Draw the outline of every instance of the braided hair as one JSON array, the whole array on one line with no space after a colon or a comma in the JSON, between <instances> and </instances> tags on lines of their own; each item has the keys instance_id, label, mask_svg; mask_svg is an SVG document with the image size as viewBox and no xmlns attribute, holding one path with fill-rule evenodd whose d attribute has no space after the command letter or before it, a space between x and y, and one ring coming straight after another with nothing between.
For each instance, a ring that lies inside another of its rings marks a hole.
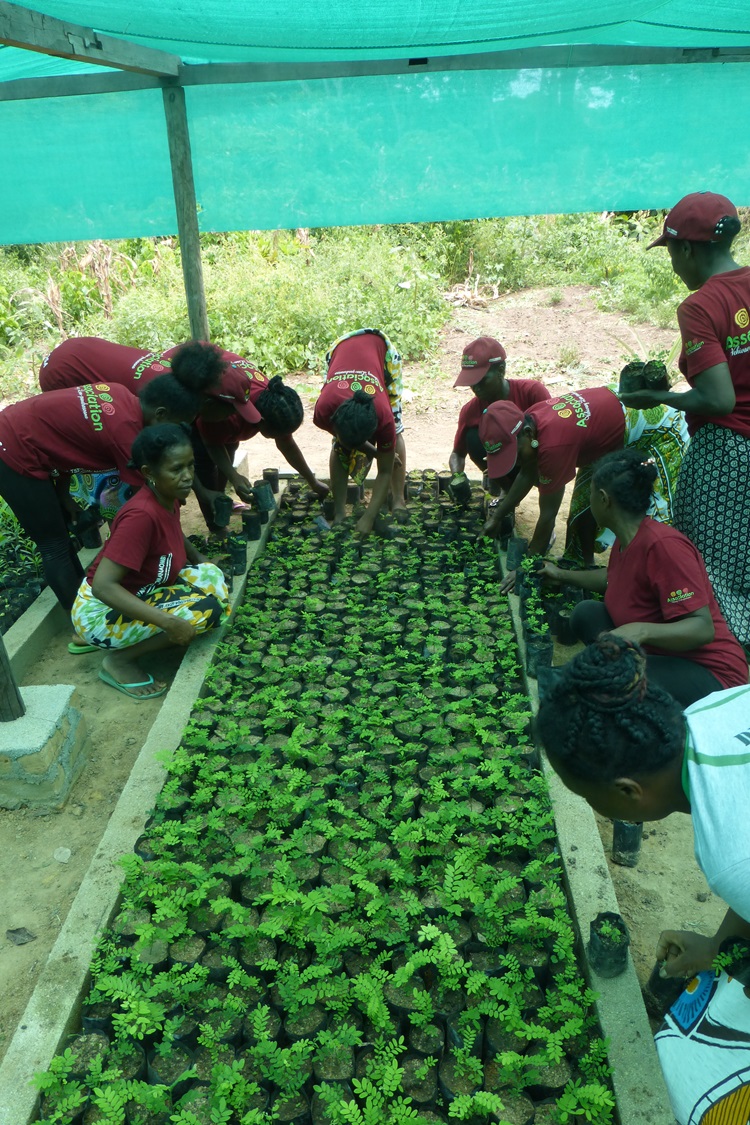
<instances>
[{"instance_id":1,"label":"braided hair","mask_svg":"<svg viewBox=\"0 0 750 1125\"><path fill-rule=\"evenodd\" d=\"M140 391L138 395L142 408L152 411L161 407L167 410L171 422L192 422L196 417L203 403L203 396L200 392L190 389L183 384L171 372L159 376L147 383Z\"/></svg>"},{"instance_id":2,"label":"braided hair","mask_svg":"<svg viewBox=\"0 0 750 1125\"><path fill-rule=\"evenodd\" d=\"M255 401L255 405L270 431L279 436L285 436L297 430L303 421L304 410L300 396L294 389L284 383L282 377L277 375L273 377Z\"/></svg>"},{"instance_id":3,"label":"braided hair","mask_svg":"<svg viewBox=\"0 0 750 1125\"><path fill-rule=\"evenodd\" d=\"M647 681L645 655L639 645L622 637L604 633L560 670L559 678L552 684L539 709L536 725L540 738L550 757L570 775L580 780L609 783L619 777L653 774L665 768L682 754L685 737L685 720L680 706L672 696Z\"/></svg>"},{"instance_id":4,"label":"braided hair","mask_svg":"<svg viewBox=\"0 0 750 1125\"><path fill-rule=\"evenodd\" d=\"M373 437L377 428L377 416L373 397L362 390L358 390L336 410L332 417L332 422L338 438L345 447L356 448Z\"/></svg>"},{"instance_id":5,"label":"braided hair","mask_svg":"<svg viewBox=\"0 0 750 1125\"><path fill-rule=\"evenodd\" d=\"M659 476L654 459L636 448L628 447L607 454L594 464L592 475L592 484L594 488L604 490L624 512L634 516L645 516L652 497L654 483Z\"/></svg>"},{"instance_id":6,"label":"braided hair","mask_svg":"<svg viewBox=\"0 0 750 1125\"><path fill-rule=\"evenodd\" d=\"M169 423L164 423L145 427L134 439L131 451L130 467L139 469L143 466L147 466L156 470L173 448L190 447L191 443L189 432L180 425Z\"/></svg>"},{"instance_id":7,"label":"braided hair","mask_svg":"<svg viewBox=\"0 0 750 1125\"><path fill-rule=\"evenodd\" d=\"M222 375L228 366L221 351L217 346L202 341L191 341L180 346L171 358L171 374L187 389L196 392L203 393L218 386Z\"/></svg>"}]
</instances>

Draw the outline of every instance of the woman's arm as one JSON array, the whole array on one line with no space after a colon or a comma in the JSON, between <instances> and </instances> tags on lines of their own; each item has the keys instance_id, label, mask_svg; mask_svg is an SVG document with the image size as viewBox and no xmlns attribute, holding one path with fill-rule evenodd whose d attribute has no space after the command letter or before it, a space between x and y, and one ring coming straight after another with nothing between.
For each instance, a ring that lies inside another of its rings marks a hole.
<instances>
[{"instance_id":1,"label":"woman's arm","mask_svg":"<svg viewBox=\"0 0 750 1125\"><path fill-rule=\"evenodd\" d=\"M502 501L492 508L489 516L483 527L480 538L485 535L495 539L499 533L503 517L513 511L518 504L538 483L538 479L535 464L530 464L522 467Z\"/></svg>"},{"instance_id":2,"label":"woman's arm","mask_svg":"<svg viewBox=\"0 0 750 1125\"><path fill-rule=\"evenodd\" d=\"M528 546L528 554L542 554L546 552L549 546L555 526L555 521L561 505L565 490L564 487L555 492L540 494L539 501L539 517L533 534Z\"/></svg>"},{"instance_id":3,"label":"woman's arm","mask_svg":"<svg viewBox=\"0 0 750 1125\"><path fill-rule=\"evenodd\" d=\"M387 498L396 457L395 450L391 449L377 454L377 475L374 482L370 501L365 512L356 525L356 530L362 534L369 534L372 530L375 520Z\"/></svg>"},{"instance_id":4,"label":"woman's arm","mask_svg":"<svg viewBox=\"0 0 750 1125\"><path fill-rule=\"evenodd\" d=\"M205 443L206 450L221 474L225 476L238 495L240 499L247 502L253 498L252 485L250 481L236 470L230 457L226 446L222 444L213 444ZM216 492L211 495L218 495Z\"/></svg>"},{"instance_id":5,"label":"woman's arm","mask_svg":"<svg viewBox=\"0 0 750 1125\"><path fill-rule=\"evenodd\" d=\"M715 633L713 621L708 606L705 606L674 621L654 623L650 622L638 622L628 623L612 630L616 634L643 645L652 645L671 652L689 651L709 643L714 639Z\"/></svg>"},{"instance_id":6,"label":"woman's arm","mask_svg":"<svg viewBox=\"0 0 750 1125\"><path fill-rule=\"evenodd\" d=\"M588 570L569 570L563 569L550 562L545 562L542 574L556 583L569 585L593 592L604 593L607 588L607 571L604 567Z\"/></svg>"},{"instance_id":7,"label":"woman's arm","mask_svg":"<svg viewBox=\"0 0 750 1125\"><path fill-rule=\"evenodd\" d=\"M466 455L459 454L455 450L451 452L449 459L449 468L452 473L456 474L464 471L466 460Z\"/></svg>"},{"instance_id":8,"label":"woman's arm","mask_svg":"<svg viewBox=\"0 0 750 1125\"><path fill-rule=\"evenodd\" d=\"M183 536L187 561L196 565L208 562L209 560L201 553L197 549L193 543L185 536Z\"/></svg>"},{"instance_id":9,"label":"woman's arm","mask_svg":"<svg viewBox=\"0 0 750 1125\"><path fill-rule=\"evenodd\" d=\"M121 583L129 569L114 562L105 556L101 560L95 573L92 585L92 592L97 599L131 619L151 624L162 630L174 644L188 644L195 634L194 628L190 623L150 605L126 589Z\"/></svg>"},{"instance_id":10,"label":"woman's arm","mask_svg":"<svg viewBox=\"0 0 750 1125\"><path fill-rule=\"evenodd\" d=\"M328 486L318 480L306 461L303 454L292 435L285 435L275 438L275 443L279 451L291 467L300 474L315 494L322 499L328 494Z\"/></svg>"},{"instance_id":11,"label":"woman's arm","mask_svg":"<svg viewBox=\"0 0 750 1125\"><path fill-rule=\"evenodd\" d=\"M642 409L658 404L664 404L696 415L722 416L732 412L737 402L728 364L720 363L705 370L695 377L695 384L688 392L645 390L629 393L623 393L618 396L626 406Z\"/></svg>"}]
</instances>

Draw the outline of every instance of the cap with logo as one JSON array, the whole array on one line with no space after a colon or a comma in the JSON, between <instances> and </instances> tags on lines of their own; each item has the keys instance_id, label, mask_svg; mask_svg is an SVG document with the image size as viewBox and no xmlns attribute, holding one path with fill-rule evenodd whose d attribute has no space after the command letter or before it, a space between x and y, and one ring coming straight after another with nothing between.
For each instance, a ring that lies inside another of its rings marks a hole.
<instances>
[{"instance_id":1,"label":"cap with logo","mask_svg":"<svg viewBox=\"0 0 750 1125\"><path fill-rule=\"evenodd\" d=\"M219 385L207 391L208 396L230 403L236 412L246 421L252 424L259 424L262 420L262 416L250 399L254 372L231 365L226 368L221 377ZM262 378L265 386L265 377Z\"/></svg>"},{"instance_id":2,"label":"cap with logo","mask_svg":"<svg viewBox=\"0 0 750 1125\"><path fill-rule=\"evenodd\" d=\"M678 239L691 241L710 242L722 237L724 221L729 218L739 219L738 212L729 199L720 194L704 191L689 194L682 198L668 213L665 219L662 234L648 245L647 249L665 245L669 240Z\"/></svg>"},{"instance_id":3,"label":"cap with logo","mask_svg":"<svg viewBox=\"0 0 750 1125\"><path fill-rule=\"evenodd\" d=\"M517 457L517 434L523 425L524 413L513 403L507 400L493 403L485 410L479 421L478 434L487 456L487 467L488 475L493 478L503 477L514 467Z\"/></svg>"},{"instance_id":4,"label":"cap with logo","mask_svg":"<svg viewBox=\"0 0 750 1125\"><path fill-rule=\"evenodd\" d=\"M502 345L494 338L483 336L466 346L463 353L461 371L453 386L473 386L484 378L490 366L506 360L506 352Z\"/></svg>"}]
</instances>

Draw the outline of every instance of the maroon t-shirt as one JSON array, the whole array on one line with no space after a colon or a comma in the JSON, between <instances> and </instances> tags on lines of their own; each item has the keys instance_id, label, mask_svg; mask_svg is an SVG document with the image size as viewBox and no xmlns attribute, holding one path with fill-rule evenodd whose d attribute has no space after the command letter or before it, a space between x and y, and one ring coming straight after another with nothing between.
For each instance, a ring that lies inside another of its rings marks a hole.
<instances>
[{"instance_id":1,"label":"maroon t-shirt","mask_svg":"<svg viewBox=\"0 0 750 1125\"><path fill-rule=\"evenodd\" d=\"M124 387L116 384L98 383L51 391L10 405L0 412L0 459L21 475L44 479L55 469L62 472L107 470L116 467L122 480L139 488L144 482L138 470L128 468L133 440L144 427L142 410L138 398Z\"/></svg>"},{"instance_id":2,"label":"maroon t-shirt","mask_svg":"<svg viewBox=\"0 0 750 1125\"><path fill-rule=\"evenodd\" d=\"M524 414L536 403L550 399L550 394L544 384L532 379L511 379L507 380L509 388L508 400L514 403ZM479 426L479 420L489 404L473 396L462 408L459 415L458 426L454 441L454 452L462 456L467 455L466 431Z\"/></svg>"},{"instance_id":3,"label":"maroon t-shirt","mask_svg":"<svg viewBox=\"0 0 750 1125\"><path fill-rule=\"evenodd\" d=\"M693 650L676 652L651 645L644 646L649 653L687 659L706 667L725 689L748 683L748 664L742 647L730 631L716 601L700 552L688 538L674 528L646 517L628 546L621 551L618 539L613 545L608 566L605 605L616 627L635 622L672 622L708 605L715 631L714 641Z\"/></svg>"},{"instance_id":4,"label":"maroon t-shirt","mask_svg":"<svg viewBox=\"0 0 750 1125\"><path fill-rule=\"evenodd\" d=\"M373 397L377 419L377 426L373 441L379 452L394 449L396 441L396 427L386 387L384 375L386 344L382 336L374 333L367 333L347 338L338 345L332 355L324 385L316 404L313 417L315 425L332 434L336 434L332 419L338 408L358 390L362 390Z\"/></svg>"},{"instance_id":5,"label":"maroon t-shirt","mask_svg":"<svg viewBox=\"0 0 750 1125\"><path fill-rule=\"evenodd\" d=\"M187 560L184 540L180 524L179 504L176 500L171 513L162 507L149 488L145 486L119 510L113 522L110 537L89 568L87 578L90 585L103 557L128 569L121 583L130 593L143 597L151 588L172 585Z\"/></svg>"},{"instance_id":6,"label":"maroon t-shirt","mask_svg":"<svg viewBox=\"0 0 750 1125\"><path fill-rule=\"evenodd\" d=\"M722 416L697 415L685 412L690 434L709 422L750 436L750 266L712 276L695 292L690 294L678 308L678 321L682 338L682 349L679 361L679 368L691 386L696 384L701 373L711 367L721 363L728 363L737 402L732 412Z\"/></svg>"},{"instance_id":7,"label":"maroon t-shirt","mask_svg":"<svg viewBox=\"0 0 750 1125\"><path fill-rule=\"evenodd\" d=\"M45 392L68 387L105 382L124 386L134 394L150 380L169 371L169 364L164 362L159 353L130 347L95 337L70 338L55 348L43 361L39 374L40 388Z\"/></svg>"},{"instance_id":8,"label":"maroon t-shirt","mask_svg":"<svg viewBox=\"0 0 750 1125\"><path fill-rule=\"evenodd\" d=\"M535 404L527 412L536 423L538 443L537 458L540 495L559 491L576 476L576 468L591 464L610 451L623 447L625 436L625 413L621 402L613 392L604 386L570 393Z\"/></svg>"}]
</instances>

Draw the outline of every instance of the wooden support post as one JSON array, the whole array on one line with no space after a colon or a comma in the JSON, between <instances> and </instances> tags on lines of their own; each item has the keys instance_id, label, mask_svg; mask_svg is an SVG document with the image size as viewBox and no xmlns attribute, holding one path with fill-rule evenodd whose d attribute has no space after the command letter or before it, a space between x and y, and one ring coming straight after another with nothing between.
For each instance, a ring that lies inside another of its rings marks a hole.
<instances>
[{"instance_id":1,"label":"wooden support post","mask_svg":"<svg viewBox=\"0 0 750 1125\"><path fill-rule=\"evenodd\" d=\"M200 249L199 230L184 88L177 86L166 86L163 90L164 103L183 272L192 338L209 341L209 333Z\"/></svg>"},{"instance_id":2,"label":"wooden support post","mask_svg":"<svg viewBox=\"0 0 750 1125\"><path fill-rule=\"evenodd\" d=\"M15 681L6 649L2 638L0 635L0 722L12 721L22 717L25 713L26 709Z\"/></svg>"}]
</instances>

